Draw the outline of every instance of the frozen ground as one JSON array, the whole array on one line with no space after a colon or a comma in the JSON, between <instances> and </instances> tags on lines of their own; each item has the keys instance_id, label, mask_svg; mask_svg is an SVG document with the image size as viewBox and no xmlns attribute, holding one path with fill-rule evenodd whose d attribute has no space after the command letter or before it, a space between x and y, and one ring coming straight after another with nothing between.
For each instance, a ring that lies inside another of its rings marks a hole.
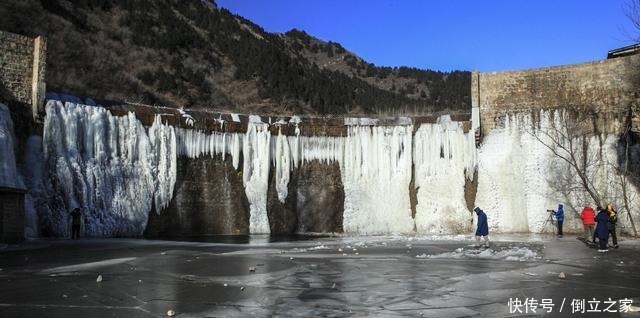
<instances>
[{"instance_id":1,"label":"frozen ground","mask_svg":"<svg viewBox=\"0 0 640 318\"><path fill-rule=\"evenodd\" d=\"M474 248L468 237L458 236L316 238L305 240L274 242L265 237L227 238L228 243L206 243L113 239L91 239L76 241L31 241L15 246L0 246L0 317L166 317L169 310L173 310L177 317L268 317L272 316L333 317L474 317L536 316L546 312L539 307L535 313L510 313L508 299L551 299L555 307L549 316L589 316L589 314L572 314L570 302L574 299L599 301L629 299L637 306L640 301L640 241L622 240L619 249L601 255L570 236L560 239L541 236L515 236L497 237L491 249ZM640 316L639 313L610 313L597 316ZM564 299L563 312L558 312Z\"/></svg>"}]
</instances>

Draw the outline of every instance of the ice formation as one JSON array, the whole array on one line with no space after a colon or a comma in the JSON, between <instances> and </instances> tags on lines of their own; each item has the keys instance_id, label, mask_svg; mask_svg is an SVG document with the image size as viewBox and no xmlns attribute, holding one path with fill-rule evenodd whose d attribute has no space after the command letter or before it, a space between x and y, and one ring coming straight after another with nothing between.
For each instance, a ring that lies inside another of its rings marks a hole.
<instances>
[{"instance_id":1,"label":"ice formation","mask_svg":"<svg viewBox=\"0 0 640 318\"><path fill-rule=\"evenodd\" d=\"M474 128L465 133L461 123L452 121L449 116L441 116L436 123L423 124L415 130L409 121L403 120L395 126L371 126L369 121L349 118L346 137L300 136L299 118L274 123L277 128L287 124L296 125L295 136L285 136L280 131L272 136L267 123L257 116L250 116L246 133L205 132L162 125L159 116L148 130L131 114L117 118L103 108L51 101L47 105L43 149L37 149L38 139L28 141L27 151L37 158L43 152L46 166L24 174L29 188L27 210L29 232L39 232L38 227L48 229L52 235L64 236L68 230L68 210L77 206L85 209L85 233L96 236L137 235L142 234L150 209L160 211L168 205L172 197L178 157L220 156L225 161L229 155L234 168L241 170L246 195L250 205L250 233L270 233L267 209L267 192L269 185L269 172L273 173L278 200L286 202L292 170L313 160L339 164L345 196L343 220L344 232L354 234L418 233L431 234L461 233L469 230L471 214L465 200L464 184L478 174L477 204L487 212L492 232L543 232L548 209L555 208L560 201L567 205L567 228L580 226L570 207L580 207L588 198L583 192L561 193L555 185L560 178L574 178L565 164L554 159L550 151L530 133L530 129L545 129L564 116L562 112L541 111L535 122L530 114L517 114L506 116L503 123L486 136L480 149L476 150ZM2 182L21 182L15 170L11 132L10 120L5 106L0 113L0 137L10 141L2 144L5 148L0 155ZM616 162L616 135L603 135L586 138L590 153L598 154L603 161ZM592 172L599 187L608 189L607 198L619 198L620 188L611 183L614 176L612 168L600 166ZM36 209L38 198L48 186L60 197L49 200L52 207L45 222L33 222L34 215L45 213ZM44 184L41 170L51 172L51 184ZM413 212L410 200L414 180L416 205Z\"/></svg>"},{"instance_id":2,"label":"ice formation","mask_svg":"<svg viewBox=\"0 0 640 318\"><path fill-rule=\"evenodd\" d=\"M409 197L409 187L412 171L412 134L413 126L377 126L371 127L361 126L349 127L348 135L344 141L344 153L341 166L341 173L345 196L343 220L344 231L348 233L374 234L387 233L408 233L414 231L414 225Z\"/></svg>"},{"instance_id":3,"label":"ice formation","mask_svg":"<svg viewBox=\"0 0 640 318\"><path fill-rule=\"evenodd\" d=\"M465 230L464 225L468 224L471 216L465 201L464 187L466 179L472 180L476 164L476 153L474 131L464 133L460 123L451 121L450 116L441 116L436 124L423 125L415 132L414 145L415 184L417 191L417 200L415 220L418 233L459 233Z\"/></svg>"},{"instance_id":4,"label":"ice formation","mask_svg":"<svg viewBox=\"0 0 640 318\"><path fill-rule=\"evenodd\" d=\"M269 179L271 138L268 125L250 119L247 131L242 142L243 168L243 181L245 188L245 192L250 205L250 233L270 233L270 230L266 207L267 201L268 177Z\"/></svg>"},{"instance_id":5,"label":"ice formation","mask_svg":"<svg viewBox=\"0 0 640 318\"><path fill-rule=\"evenodd\" d=\"M579 186L579 179L569 166L550 151L535 136L550 145L548 137L544 134L534 134L534 130L549 131L550 127L562 127L562 122L567 115L562 111L549 111L542 110L535 122L530 113L505 116L502 124L485 137L482 147L478 151L478 187L476 203L484 209L489 218L489 224L492 229L499 232L553 232L553 225L546 223L548 216L547 209L555 209L560 202L565 204L565 230L581 231L581 224L578 214L586 203L595 207L595 203ZM614 181L618 178L614 170L617 158L616 151L617 136L612 134L603 134L579 137L573 144L587 144L586 159L589 163L588 172L599 191L610 201L621 202L621 186ZM637 189L630 187L626 190L637 198ZM637 203L632 202L633 210ZM582 152L575 152L579 157ZM625 217L621 224L627 222Z\"/></svg>"},{"instance_id":6,"label":"ice formation","mask_svg":"<svg viewBox=\"0 0 640 318\"><path fill-rule=\"evenodd\" d=\"M25 237L30 238L38 237L41 233L40 228L39 221L47 219L49 214L48 190L45 181L45 168L43 152L43 144L41 136L33 135L28 138L25 149L24 156L24 164L21 171L27 190L25 197Z\"/></svg>"},{"instance_id":7,"label":"ice formation","mask_svg":"<svg viewBox=\"0 0 640 318\"><path fill-rule=\"evenodd\" d=\"M50 173L52 192L60 196L45 225L47 231L54 236L67 236L69 229L69 211L77 206L83 209L84 233L90 236L131 236L141 235L152 207L159 211L168 205L171 199L176 176L176 135L173 127L161 124L159 116L147 132L132 112L127 116L113 117L107 109L69 103L63 104L57 101L49 101L46 106L47 115L45 120L43 141L45 162Z\"/></svg>"},{"instance_id":8,"label":"ice formation","mask_svg":"<svg viewBox=\"0 0 640 318\"><path fill-rule=\"evenodd\" d=\"M316 160L327 163L334 162L339 163L345 194L344 229L347 233L371 234L394 233L409 233L416 230L409 199L409 185L413 176L412 165L416 163L416 173L429 177L424 181L417 182L425 188L418 191L426 202L442 202L443 207L426 204L421 206L420 213L424 231L438 232L429 228L427 219L439 209L447 208L454 217L470 215L464 203L463 188L465 177L472 177L475 170L475 144L473 132L464 133L460 123L452 122L447 115L434 124L423 124L414 137L412 125L386 126L349 126L346 137L300 136L298 128L295 136L285 136L280 132L272 138L267 125L263 123L258 116L251 116L246 134L205 133L187 129L177 129L179 154L194 158L204 155L231 154L236 168L241 148L243 161L242 169L245 192L250 203L250 233L270 233L266 207L269 171L273 168L278 199L284 203L287 197L291 170L310 161ZM449 179L455 179L456 183L450 186L451 190L429 193L426 188L436 179L443 185ZM301 121L296 118L289 122L297 125ZM414 155L414 142L420 153ZM441 151L446 151L446 158L440 158Z\"/></svg>"},{"instance_id":9,"label":"ice formation","mask_svg":"<svg viewBox=\"0 0 640 318\"><path fill-rule=\"evenodd\" d=\"M14 134L13 123L8 107L5 105L0 103L0 187L6 187L24 189L24 185L17 170L15 152L15 147L16 147Z\"/></svg>"}]
</instances>

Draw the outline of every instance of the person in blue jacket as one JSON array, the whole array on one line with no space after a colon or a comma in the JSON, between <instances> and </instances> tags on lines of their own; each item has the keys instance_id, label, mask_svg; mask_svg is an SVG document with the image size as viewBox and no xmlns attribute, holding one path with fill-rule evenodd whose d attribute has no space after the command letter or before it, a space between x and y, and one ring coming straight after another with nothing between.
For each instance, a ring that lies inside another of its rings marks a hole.
<instances>
[{"instance_id":1,"label":"person in blue jacket","mask_svg":"<svg viewBox=\"0 0 640 318\"><path fill-rule=\"evenodd\" d=\"M557 211L553 211L553 215L556 219L557 223L557 237L562 237L563 235L563 227L564 215L563 204L559 204L558 207Z\"/></svg>"},{"instance_id":2,"label":"person in blue jacket","mask_svg":"<svg viewBox=\"0 0 640 318\"><path fill-rule=\"evenodd\" d=\"M596 231L595 231L599 241L599 247L598 252L607 252L608 250L607 245L609 233L608 227L609 215L606 209L600 209L597 214L595 218L596 222L597 222Z\"/></svg>"},{"instance_id":3,"label":"person in blue jacket","mask_svg":"<svg viewBox=\"0 0 640 318\"><path fill-rule=\"evenodd\" d=\"M490 243L489 244L488 232L489 232L488 228L488 224L487 217L483 210L478 207L474 208L474 212L476 212L478 218L477 225L477 229L475 234L476 238L476 245L480 247L480 239L483 238L485 242L485 247L489 247Z\"/></svg>"}]
</instances>

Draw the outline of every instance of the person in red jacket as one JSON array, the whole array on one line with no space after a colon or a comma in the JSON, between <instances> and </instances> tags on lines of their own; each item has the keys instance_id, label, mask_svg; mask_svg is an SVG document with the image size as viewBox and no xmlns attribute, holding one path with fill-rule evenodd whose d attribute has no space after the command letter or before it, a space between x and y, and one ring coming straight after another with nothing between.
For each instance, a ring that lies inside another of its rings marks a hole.
<instances>
[{"instance_id":1,"label":"person in red jacket","mask_svg":"<svg viewBox=\"0 0 640 318\"><path fill-rule=\"evenodd\" d=\"M581 213L581 217L583 224L584 228L585 240L587 242L591 241L595 243L593 240L595 223L595 212L592 207L588 205L584 207Z\"/></svg>"}]
</instances>

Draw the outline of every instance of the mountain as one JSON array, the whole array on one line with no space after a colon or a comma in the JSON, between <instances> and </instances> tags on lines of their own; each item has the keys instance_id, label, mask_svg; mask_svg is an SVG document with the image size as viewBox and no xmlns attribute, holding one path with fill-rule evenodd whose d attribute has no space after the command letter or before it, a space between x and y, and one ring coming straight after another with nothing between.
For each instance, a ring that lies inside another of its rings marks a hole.
<instances>
[{"instance_id":1,"label":"mountain","mask_svg":"<svg viewBox=\"0 0 640 318\"><path fill-rule=\"evenodd\" d=\"M0 29L27 35L45 35L48 47L46 78L48 90L95 98L175 107L210 108L218 110L268 114L273 113L319 114L424 113L445 110L468 110L470 106L470 72L457 71L445 73L406 67L378 67L365 61L336 43L323 41L295 29L284 34L270 33L250 21L217 6L213 1L181 0L6 0L0 3Z\"/></svg>"}]
</instances>

